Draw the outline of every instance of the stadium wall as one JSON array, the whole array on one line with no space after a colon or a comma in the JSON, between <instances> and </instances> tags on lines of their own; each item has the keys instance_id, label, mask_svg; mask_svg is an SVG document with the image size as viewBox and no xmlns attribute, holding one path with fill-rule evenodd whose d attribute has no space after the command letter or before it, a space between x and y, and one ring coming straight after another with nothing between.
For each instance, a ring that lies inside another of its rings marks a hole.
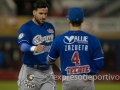
<instances>
[{"instance_id":1,"label":"stadium wall","mask_svg":"<svg viewBox=\"0 0 120 90\"><path fill-rule=\"evenodd\" d=\"M83 24L82 30L83 30L94 35L99 38L102 45L103 49L105 53L105 64L103 69L99 74L104 75L102 74L108 73L106 74L119 75L120 77L120 64L119 66L120 60L120 54L119 56L120 50L120 18L103 18L105 19L97 18L86 18L84 23ZM0 56L0 80L17 80L17 78L21 65L21 53L17 44L17 35L19 27L25 22L32 18L30 17L16 16L18 17L0 17L0 55L4 55L4 56L3 60ZM58 35L67 31L68 31L69 27L68 22L67 24L66 18L50 17L46 20L49 21L55 26L56 31L56 35ZM59 74L59 72L55 70L55 74ZM5 49L7 45L9 48ZM116 80L111 80L114 81L118 81ZM16 52L17 49L17 54ZM10 45L11 47L9 47Z\"/></svg>"}]
</instances>

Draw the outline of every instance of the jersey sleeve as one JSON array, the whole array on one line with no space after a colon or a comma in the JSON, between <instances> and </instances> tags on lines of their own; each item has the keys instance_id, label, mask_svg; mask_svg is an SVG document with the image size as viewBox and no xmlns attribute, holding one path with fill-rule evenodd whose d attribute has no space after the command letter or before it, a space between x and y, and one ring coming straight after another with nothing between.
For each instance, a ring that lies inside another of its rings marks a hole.
<instances>
[{"instance_id":1,"label":"jersey sleeve","mask_svg":"<svg viewBox=\"0 0 120 90\"><path fill-rule=\"evenodd\" d=\"M94 49L93 60L97 60L104 59L104 55L103 50L99 41L96 37L95 39L94 44Z\"/></svg>"},{"instance_id":2,"label":"jersey sleeve","mask_svg":"<svg viewBox=\"0 0 120 90\"><path fill-rule=\"evenodd\" d=\"M26 25L22 25L19 30L18 33L18 44L23 43L29 43L29 35L28 32L29 34L28 30L28 26Z\"/></svg>"},{"instance_id":3,"label":"jersey sleeve","mask_svg":"<svg viewBox=\"0 0 120 90\"><path fill-rule=\"evenodd\" d=\"M58 37L56 37L53 42L49 53L48 55L48 59L49 58L53 60L55 60L59 57L58 48Z\"/></svg>"},{"instance_id":4,"label":"jersey sleeve","mask_svg":"<svg viewBox=\"0 0 120 90\"><path fill-rule=\"evenodd\" d=\"M98 70L102 69L102 68L104 64L103 59L104 61L104 54L100 43L98 39L96 37L94 44L94 51L93 58L96 69Z\"/></svg>"}]
</instances>

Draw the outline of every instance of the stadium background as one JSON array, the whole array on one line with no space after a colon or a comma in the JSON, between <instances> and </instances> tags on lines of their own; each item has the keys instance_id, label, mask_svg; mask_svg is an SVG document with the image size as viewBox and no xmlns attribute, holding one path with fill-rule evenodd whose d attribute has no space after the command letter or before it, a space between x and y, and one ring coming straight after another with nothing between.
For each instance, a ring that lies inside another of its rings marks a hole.
<instances>
[{"instance_id":1,"label":"stadium background","mask_svg":"<svg viewBox=\"0 0 120 90\"><path fill-rule=\"evenodd\" d=\"M96 90L107 90L105 89L112 90L120 90L120 0L46 0L49 4L50 6L47 21L50 21L55 27L56 31L56 35L58 35L68 30L69 27L65 17L67 12L68 8L74 6L82 7L85 13L85 21L82 28L85 31L94 35L99 38L100 41L102 45L105 56L104 65L103 69L99 71L98 77L100 74L101 76L105 75L116 76L116 78L109 78L109 81L105 78L100 80L96 80L95 83ZM0 90L17 90L17 79L18 75L21 65L21 53L17 44L17 33L20 26L25 22L32 18L32 4L37 0L0 0ZM54 65L53 67L54 69L55 75L60 75L58 68ZM57 90L61 90L61 80L57 80Z\"/></svg>"}]
</instances>

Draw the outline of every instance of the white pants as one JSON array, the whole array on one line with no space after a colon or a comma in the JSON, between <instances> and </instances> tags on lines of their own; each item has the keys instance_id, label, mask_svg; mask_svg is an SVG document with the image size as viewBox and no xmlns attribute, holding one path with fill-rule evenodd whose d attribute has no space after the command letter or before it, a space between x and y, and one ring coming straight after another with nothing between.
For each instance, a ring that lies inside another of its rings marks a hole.
<instances>
[{"instance_id":1,"label":"white pants","mask_svg":"<svg viewBox=\"0 0 120 90\"><path fill-rule=\"evenodd\" d=\"M56 90L56 83L54 79L52 67L51 67L47 70L46 71L42 71L37 69L30 68L23 64L20 71L18 78L18 86L19 90Z\"/></svg>"},{"instance_id":2,"label":"white pants","mask_svg":"<svg viewBox=\"0 0 120 90\"><path fill-rule=\"evenodd\" d=\"M94 90L94 78L89 76L90 75L76 75L64 76L63 74L62 79L62 90Z\"/></svg>"}]
</instances>

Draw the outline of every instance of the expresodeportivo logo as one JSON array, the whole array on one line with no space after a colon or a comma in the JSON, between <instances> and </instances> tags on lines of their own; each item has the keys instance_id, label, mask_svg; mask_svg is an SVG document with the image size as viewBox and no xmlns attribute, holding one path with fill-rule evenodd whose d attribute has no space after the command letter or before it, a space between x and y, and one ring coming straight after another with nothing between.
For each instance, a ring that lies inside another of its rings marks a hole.
<instances>
[{"instance_id":1,"label":"expresodeportivo logo","mask_svg":"<svg viewBox=\"0 0 120 90\"><path fill-rule=\"evenodd\" d=\"M96 80L103 81L101 80L106 81L113 81L114 80L119 81L120 79L120 75L113 75L109 73L110 74L98 75L72 75L66 76L62 75L64 76L60 75L53 75L54 79L57 80Z\"/></svg>"}]
</instances>

